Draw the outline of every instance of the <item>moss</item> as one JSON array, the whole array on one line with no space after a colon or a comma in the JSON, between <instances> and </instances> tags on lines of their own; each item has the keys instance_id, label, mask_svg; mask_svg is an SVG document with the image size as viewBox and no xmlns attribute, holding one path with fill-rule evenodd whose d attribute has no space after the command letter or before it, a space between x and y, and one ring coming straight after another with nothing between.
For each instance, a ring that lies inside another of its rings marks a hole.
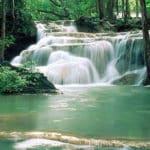
<instances>
[{"instance_id":1,"label":"moss","mask_svg":"<svg viewBox=\"0 0 150 150\"><path fill-rule=\"evenodd\" d=\"M34 93L57 93L57 90L53 84L47 80L47 79L43 74L39 73L33 73L30 71L26 69L17 67L11 65L7 62L3 62L5 63L1 64L0 69L6 70L0 75L1 75L6 78L1 78L2 81L4 81L0 83L0 87L3 86L2 84L6 84L5 85L5 88L3 88L3 92L1 89L0 93L6 94L27 93L33 94Z\"/></svg>"}]
</instances>

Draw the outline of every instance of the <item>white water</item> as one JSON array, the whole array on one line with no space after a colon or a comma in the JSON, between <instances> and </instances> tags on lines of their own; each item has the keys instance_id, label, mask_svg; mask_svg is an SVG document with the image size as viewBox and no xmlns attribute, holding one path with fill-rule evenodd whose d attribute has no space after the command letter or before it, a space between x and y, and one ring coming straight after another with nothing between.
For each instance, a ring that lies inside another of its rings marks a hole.
<instances>
[{"instance_id":1,"label":"white water","mask_svg":"<svg viewBox=\"0 0 150 150\"><path fill-rule=\"evenodd\" d=\"M11 133L7 132L0 132L0 136L4 138L5 137L15 140L13 145L13 149L18 150L37 149L44 147L42 148L46 149L52 149L50 148L69 150L93 150L97 149L108 150L128 150L139 149L143 148L147 149L150 147L150 143L147 141L139 141L115 140L109 140L99 139L81 138L72 136L64 135L60 133L52 132L15 132Z\"/></svg>"},{"instance_id":2,"label":"white water","mask_svg":"<svg viewBox=\"0 0 150 150\"><path fill-rule=\"evenodd\" d=\"M48 149L53 148L57 149L58 148L66 150L94 150L94 146L84 145L78 145L66 143L61 142L52 140L42 139L29 139L31 140L22 141L24 142L19 142L14 145L14 149L19 150L33 149L37 149L38 147L42 147L46 148L47 147ZM122 150L124 150L123 148Z\"/></svg>"},{"instance_id":3,"label":"white water","mask_svg":"<svg viewBox=\"0 0 150 150\"><path fill-rule=\"evenodd\" d=\"M19 56L15 57L12 61L12 65L20 65L30 61L34 62L37 66L37 70L43 73L48 79L50 81L57 84L77 84L106 83L110 83L117 79L132 75L134 82L130 83L133 84L141 84L145 74L142 34L141 32L111 34L103 33L99 33L95 34L78 32L75 26L73 21L58 21L56 22L51 22L47 25L39 23L37 23L37 27L38 31L37 36L38 41L35 45L31 45L28 49L21 52ZM123 84L130 84L129 82ZM135 78L133 75L134 72Z\"/></svg>"},{"instance_id":4,"label":"white water","mask_svg":"<svg viewBox=\"0 0 150 150\"><path fill-rule=\"evenodd\" d=\"M18 142L15 144L14 145L14 149L17 150L23 150L32 149L36 149L40 147L49 148L47 149L53 148L57 149L58 148L65 150L89 150L102 149L107 150L105 149L110 150L133 150L130 147L125 145L125 144L121 146L116 146L115 148L109 147L111 145L111 141L110 141L107 143L106 141L102 141L103 145L107 148L104 148L100 145L97 144L99 143L97 140L97 143L93 144L90 145L90 141L89 144L85 145L79 144L80 145L67 143L57 141L44 139L40 139L36 138L37 139L31 139L20 142ZM116 141L112 141L113 144L112 145L114 144L115 146L115 142L117 143ZM108 144L108 147L105 146ZM77 139L76 139L74 140L79 140Z\"/></svg>"}]
</instances>

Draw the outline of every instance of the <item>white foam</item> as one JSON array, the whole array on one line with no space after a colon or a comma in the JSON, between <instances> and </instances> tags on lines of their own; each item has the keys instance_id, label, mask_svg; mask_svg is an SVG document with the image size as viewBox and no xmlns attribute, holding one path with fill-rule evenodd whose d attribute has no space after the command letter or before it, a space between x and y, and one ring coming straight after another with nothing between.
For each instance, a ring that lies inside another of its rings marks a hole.
<instances>
[{"instance_id":1,"label":"white foam","mask_svg":"<svg viewBox=\"0 0 150 150\"><path fill-rule=\"evenodd\" d=\"M77 145L66 143L61 142L52 140L40 139L28 139L30 140L21 141L23 142L18 142L15 144L14 144L13 148L17 150L24 150L42 147L45 147L45 149L48 148L60 147L65 150L94 150L94 146L82 145Z\"/></svg>"},{"instance_id":2,"label":"white foam","mask_svg":"<svg viewBox=\"0 0 150 150\"><path fill-rule=\"evenodd\" d=\"M41 146L45 146L54 147L63 146L64 144L64 143L56 141L44 139L31 139L27 140L24 141L20 142L19 142L14 145L14 148L18 150L25 150L31 148L35 148Z\"/></svg>"},{"instance_id":3,"label":"white foam","mask_svg":"<svg viewBox=\"0 0 150 150\"><path fill-rule=\"evenodd\" d=\"M107 33L98 33L96 34L79 32L78 33L73 21L54 21L47 24L37 23L38 37L38 42L27 49L21 52L20 55L13 59L12 64L18 66L32 60L37 66L38 70L43 73L49 80L55 84L102 84L108 84L115 79L124 75L130 71L135 71L140 69L144 67L143 50L142 36L142 32L129 32L109 34ZM138 81L132 84L138 85L142 83L144 77L145 77L142 71L139 71L140 76Z\"/></svg>"}]
</instances>

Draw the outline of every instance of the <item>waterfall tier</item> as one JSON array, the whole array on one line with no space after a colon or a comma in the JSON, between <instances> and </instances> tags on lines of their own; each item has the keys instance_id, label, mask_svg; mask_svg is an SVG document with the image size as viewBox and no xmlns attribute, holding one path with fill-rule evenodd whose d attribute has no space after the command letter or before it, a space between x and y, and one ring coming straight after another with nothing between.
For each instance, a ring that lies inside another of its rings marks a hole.
<instances>
[{"instance_id":1,"label":"waterfall tier","mask_svg":"<svg viewBox=\"0 0 150 150\"><path fill-rule=\"evenodd\" d=\"M30 61L34 62L36 65L36 70L42 72L48 79L54 83L59 84L79 84L98 83L105 82L110 83L117 79L121 78L127 75L130 76L135 74L133 84L137 84L141 82L141 80L145 74L144 63L142 32L120 33L97 33L95 34L78 32L75 26L73 21L57 21L55 22L51 22L46 25L46 24L37 23L37 38L38 40L36 44L32 45L27 49L22 51L19 56L15 57L12 61L12 65L19 65L24 64Z\"/></svg>"}]
</instances>

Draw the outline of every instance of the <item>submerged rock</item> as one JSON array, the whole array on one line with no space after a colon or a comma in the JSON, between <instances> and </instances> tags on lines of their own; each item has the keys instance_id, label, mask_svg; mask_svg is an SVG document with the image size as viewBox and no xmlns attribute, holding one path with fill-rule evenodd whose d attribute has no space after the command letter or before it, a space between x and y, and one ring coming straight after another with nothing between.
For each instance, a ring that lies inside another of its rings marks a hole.
<instances>
[{"instance_id":1,"label":"submerged rock","mask_svg":"<svg viewBox=\"0 0 150 150\"><path fill-rule=\"evenodd\" d=\"M137 80L139 75L136 73L129 73L131 74L126 74L119 78L113 81L112 83L118 85L134 85L135 84Z\"/></svg>"}]
</instances>

